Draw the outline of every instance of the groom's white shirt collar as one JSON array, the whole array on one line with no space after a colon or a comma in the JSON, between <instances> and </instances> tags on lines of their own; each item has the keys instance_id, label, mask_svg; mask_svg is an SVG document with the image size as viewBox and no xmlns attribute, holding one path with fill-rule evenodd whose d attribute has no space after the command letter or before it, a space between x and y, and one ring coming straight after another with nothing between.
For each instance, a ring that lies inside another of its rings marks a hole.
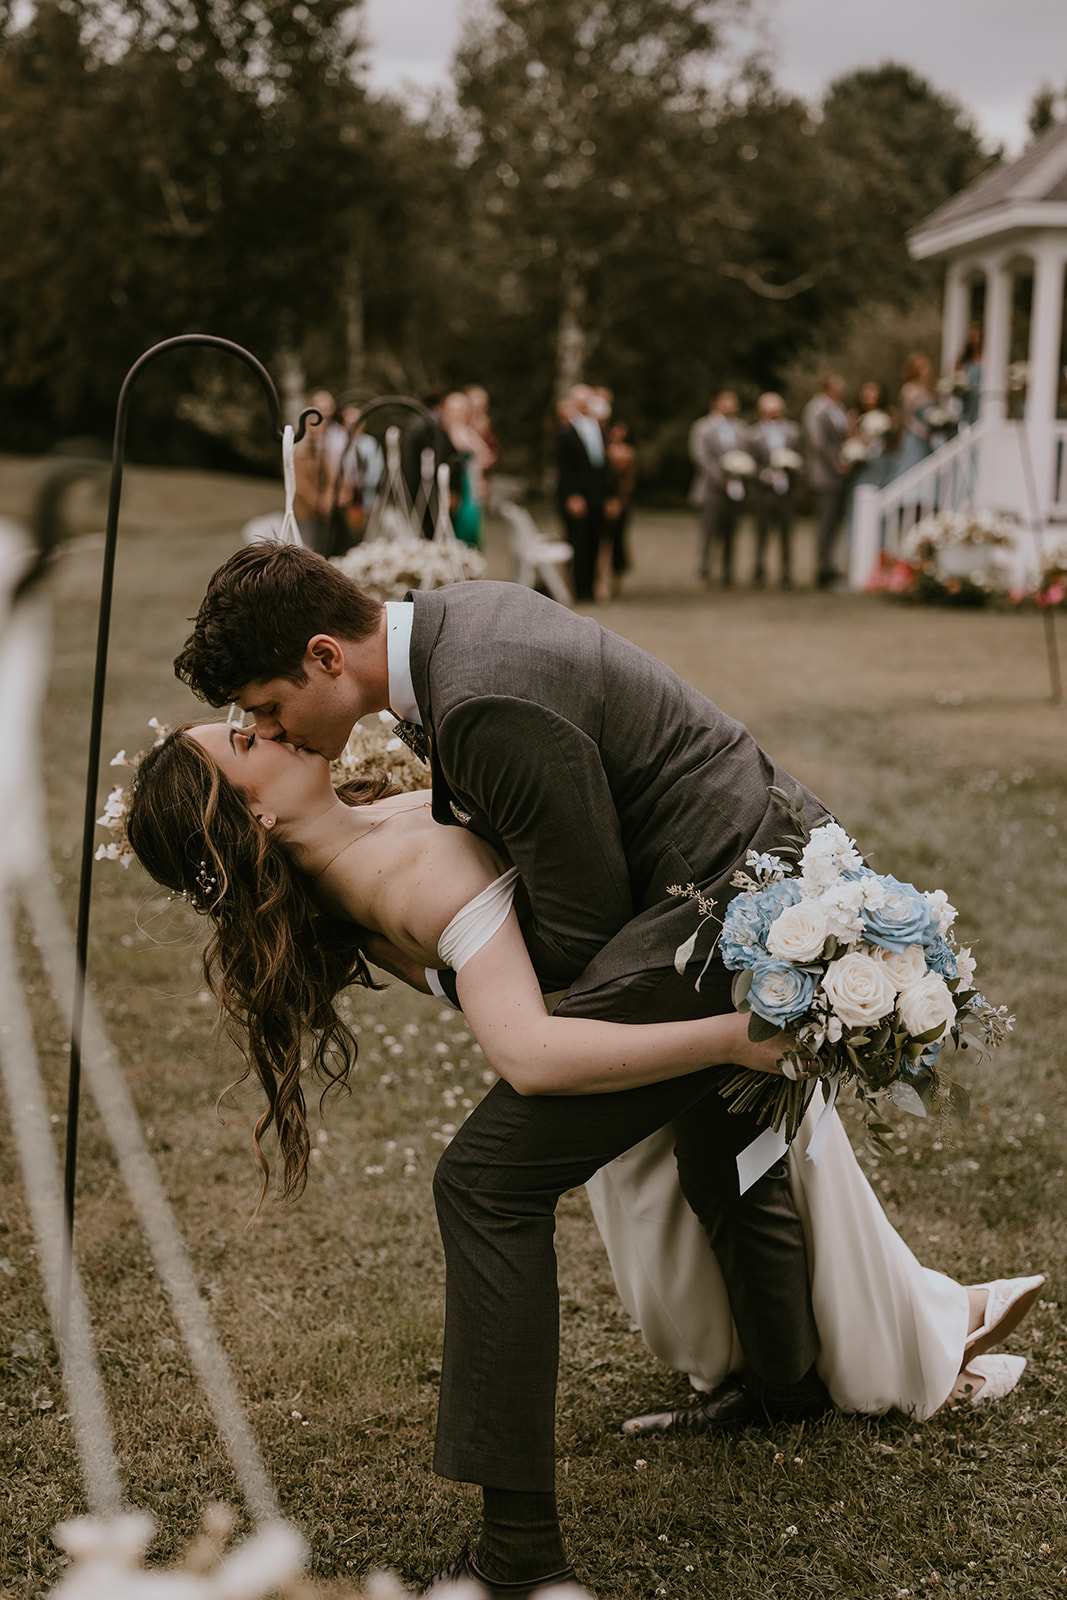
<instances>
[{"instance_id":1,"label":"groom's white shirt collar","mask_svg":"<svg viewBox=\"0 0 1067 1600\"><path fill-rule=\"evenodd\" d=\"M414 608L410 602L385 602L387 633L387 662L390 708L396 716L421 726L421 718L415 698L410 665L410 647ZM425 974L430 991L438 998L458 1010L444 989L437 971L426 967Z\"/></svg>"},{"instance_id":2,"label":"groom's white shirt collar","mask_svg":"<svg viewBox=\"0 0 1067 1600\"><path fill-rule=\"evenodd\" d=\"M387 659L389 698L389 707L397 717L421 726L422 720L415 698L410 663L411 638L414 610L412 602L385 602L387 633Z\"/></svg>"}]
</instances>

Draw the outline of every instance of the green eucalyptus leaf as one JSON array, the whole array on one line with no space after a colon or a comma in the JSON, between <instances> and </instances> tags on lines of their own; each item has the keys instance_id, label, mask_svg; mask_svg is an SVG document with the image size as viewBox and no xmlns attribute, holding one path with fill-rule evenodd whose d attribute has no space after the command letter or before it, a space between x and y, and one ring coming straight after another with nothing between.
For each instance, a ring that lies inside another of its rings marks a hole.
<instances>
[{"instance_id":1,"label":"green eucalyptus leaf","mask_svg":"<svg viewBox=\"0 0 1067 1600\"><path fill-rule=\"evenodd\" d=\"M970 1121L970 1097L968 1091L961 1085L951 1080L947 1080L947 1088L952 1109L962 1122Z\"/></svg>"},{"instance_id":2,"label":"green eucalyptus leaf","mask_svg":"<svg viewBox=\"0 0 1067 1600\"><path fill-rule=\"evenodd\" d=\"M762 1042L772 1038L781 1031L779 1025L764 1018L752 1010L748 1026L748 1038L754 1042Z\"/></svg>"},{"instance_id":3,"label":"green eucalyptus leaf","mask_svg":"<svg viewBox=\"0 0 1067 1600\"><path fill-rule=\"evenodd\" d=\"M686 966L694 953L699 932L699 928L681 945L677 948L674 958L675 971L680 975L684 975Z\"/></svg>"},{"instance_id":4,"label":"green eucalyptus leaf","mask_svg":"<svg viewBox=\"0 0 1067 1600\"><path fill-rule=\"evenodd\" d=\"M900 1109L920 1117L927 1117L927 1108L922 1098L912 1085L901 1080L892 1085L891 1096L893 1101Z\"/></svg>"},{"instance_id":5,"label":"green eucalyptus leaf","mask_svg":"<svg viewBox=\"0 0 1067 1600\"><path fill-rule=\"evenodd\" d=\"M741 1002L745 1000L752 982L752 970L746 968L735 973L731 985L731 995L735 1009L740 1009Z\"/></svg>"}]
</instances>

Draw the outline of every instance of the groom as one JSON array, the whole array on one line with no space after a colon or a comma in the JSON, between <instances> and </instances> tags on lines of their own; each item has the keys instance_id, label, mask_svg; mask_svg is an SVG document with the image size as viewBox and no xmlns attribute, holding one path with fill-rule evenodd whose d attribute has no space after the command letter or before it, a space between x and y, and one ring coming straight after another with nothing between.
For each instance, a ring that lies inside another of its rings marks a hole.
<instances>
[{"instance_id":1,"label":"groom","mask_svg":"<svg viewBox=\"0 0 1067 1600\"><path fill-rule=\"evenodd\" d=\"M337 756L357 719L387 707L428 740L436 820L467 827L494 843L519 868L530 906L523 933L545 990L569 987L558 1013L637 1023L731 1011L730 977L716 957L700 985L674 971L674 952L696 926L696 911L671 886L695 884L723 910L748 849L772 850L786 843L784 815L769 800L768 786L799 787L759 749L749 733L654 658L596 624L516 584L458 584L380 606L320 557L294 546L256 545L237 552L214 575L175 671L200 697L217 706L233 701L254 718L259 734ZM523 1597L569 1574L557 1516L554 1487L554 1415L558 1354L558 1298L553 1236L557 1198L659 1127L674 1122L680 1183L719 1260L747 1365L745 1374L674 1420L698 1429L769 1417L803 1418L825 1408L803 1238L783 1164L740 1196L735 1157L759 1132L750 1117L728 1113L716 1087L721 1069L610 1095L524 1097L499 1081L463 1125L438 1163L435 1194L447 1265L447 1306L435 1467L443 1476L483 1486L485 1520L476 1552L464 1551L442 1577L476 1576L494 1596ZM816 799L803 790L809 824L825 813Z\"/></svg>"}]
</instances>

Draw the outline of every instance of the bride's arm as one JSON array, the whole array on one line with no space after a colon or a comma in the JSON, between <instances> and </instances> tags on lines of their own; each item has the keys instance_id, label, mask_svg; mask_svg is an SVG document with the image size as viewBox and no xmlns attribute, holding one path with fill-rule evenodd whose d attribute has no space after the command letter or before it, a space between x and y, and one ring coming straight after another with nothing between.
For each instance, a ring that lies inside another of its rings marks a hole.
<instances>
[{"instance_id":1,"label":"bride's arm","mask_svg":"<svg viewBox=\"0 0 1067 1600\"><path fill-rule=\"evenodd\" d=\"M634 1025L548 1015L514 912L497 933L461 969L457 976L458 999L491 1067L522 1095L611 1093L677 1077L715 1065L736 1064L771 1073L792 1041L786 1034L757 1045L747 1038L748 1017L735 1012L696 1020Z\"/></svg>"}]
</instances>

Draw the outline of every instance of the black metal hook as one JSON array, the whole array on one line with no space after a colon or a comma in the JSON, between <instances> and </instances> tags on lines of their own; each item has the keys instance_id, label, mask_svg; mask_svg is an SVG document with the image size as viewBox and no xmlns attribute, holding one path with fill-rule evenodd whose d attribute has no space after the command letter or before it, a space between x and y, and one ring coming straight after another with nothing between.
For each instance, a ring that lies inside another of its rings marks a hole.
<instances>
[{"instance_id":1,"label":"black metal hook","mask_svg":"<svg viewBox=\"0 0 1067 1600\"><path fill-rule=\"evenodd\" d=\"M66 1326L70 1291L77 1155L77 1141L84 1020L88 934L102 727L115 560L129 402L134 383L149 363L177 348L198 346L216 349L239 358L258 378L266 394L274 440L281 442L280 405L276 388L264 365L244 347L218 336L192 333L175 336L146 350L126 373L117 404L101 589L93 697L91 715L76 935L76 959L66 1131L65 1190L66 1229L62 1275L62 1329ZM305 408L294 431L295 442L303 438L309 418L323 420L316 408Z\"/></svg>"}]
</instances>

